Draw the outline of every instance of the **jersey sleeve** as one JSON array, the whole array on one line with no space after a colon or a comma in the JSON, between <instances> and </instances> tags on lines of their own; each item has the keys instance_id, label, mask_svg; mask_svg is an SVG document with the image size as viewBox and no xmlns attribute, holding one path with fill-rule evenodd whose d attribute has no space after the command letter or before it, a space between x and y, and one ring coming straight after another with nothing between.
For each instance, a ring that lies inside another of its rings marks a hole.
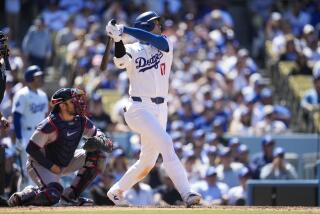
<instances>
[{"instance_id":1,"label":"jersey sleeve","mask_svg":"<svg viewBox=\"0 0 320 214\"><path fill-rule=\"evenodd\" d=\"M13 101L13 106L12 110L13 114L15 112L21 113L19 114L24 114L26 104L26 100L24 95L22 93L16 92L18 93L14 96Z\"/></svg>"},{"instance_id":2,"label":"jersey sleeve","mask_svg":"<svg viewBox=\"0 0 320 214\"><path fill-rule=\"evenodd\" d=\"M39 147L42 148L46 145L54 140L55 131L55 127L51 124L49 119L47 118L41 122L37 127L37 128L31 137L31 139L29 139Z\"/></svg>"},{"instance_id":3,"label":"jersey sleeve","mask_svg":"<svg viewBox=\"0 0 320 214\"><path fill-rule=\"evenodd\" d=\"M83 137L88 138L92 137L96 135L97 129L95 125L93 123L89 118L85 117L85 124L84 128Z\"/></svg>"}]
</instances>

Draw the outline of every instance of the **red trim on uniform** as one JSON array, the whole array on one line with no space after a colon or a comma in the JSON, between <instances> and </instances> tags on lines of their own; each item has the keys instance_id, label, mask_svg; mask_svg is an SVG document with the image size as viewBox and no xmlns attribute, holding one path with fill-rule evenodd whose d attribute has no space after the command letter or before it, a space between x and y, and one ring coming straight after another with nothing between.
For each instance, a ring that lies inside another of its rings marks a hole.
<instances>
[{"instance_id":1,"label":"red trim on uniform","mask_svg":"<svg viewBox=\"0 0 320 214\"><path fill-rule=\"evenodd\" d=\"M54 128L57 133L57 136L59 136L59 131L57 127L54 123L52 119L49 117L48 116L48 121Z\"/></svg>"}]
</instances>

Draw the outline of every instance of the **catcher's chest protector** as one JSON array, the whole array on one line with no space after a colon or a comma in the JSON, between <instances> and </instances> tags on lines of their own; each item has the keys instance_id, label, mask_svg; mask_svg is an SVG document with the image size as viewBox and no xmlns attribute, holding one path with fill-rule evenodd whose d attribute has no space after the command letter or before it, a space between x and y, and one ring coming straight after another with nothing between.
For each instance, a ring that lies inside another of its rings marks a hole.
<instances>
[{"instance_id":1,"label":"catcher's chest protector","mask_svg":"<svg viewBox=\"0 0 320 214\"><path fill-rule=\"evenodd\" d=\"M57 139L53 142L47 145L45 149L47 158L57 165L62 167L66 167L70 162L74 155L74 153L77 148L82 136L84 129L85 122L85 118L78 116L77 115L73 121L64 121L56 114L51 114L49 121L53 127L54 126L57 133Z\"/></svg>"}]
</instances>

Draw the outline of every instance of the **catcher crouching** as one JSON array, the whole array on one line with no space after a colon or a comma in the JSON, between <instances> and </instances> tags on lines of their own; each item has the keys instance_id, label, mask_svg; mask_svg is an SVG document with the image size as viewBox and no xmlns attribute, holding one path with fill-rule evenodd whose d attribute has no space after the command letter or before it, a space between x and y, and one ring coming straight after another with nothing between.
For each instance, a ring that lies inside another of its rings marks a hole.
<instances>
[{"instance_id":1,"label":"catcher crouching","mask_svg":"<svg viewBox=\"0 0 320 214\"><path fill-rule=\"evenodd\" d=\"M39 124L36 130L33 134L26 149L28 156L27 167L29 176L38 186L29 186L20 192L16 192L8 199L8 206L24 206L28 205L39 206L49 206L57 204L59 201L63 204L78 205L91 204L92 200L80 197L80 195L96 176L101 171L105 168L105 159L104 152L111 152L113 145L112 141L105 134L98 130L90 120L85 116L86 108L86 98L85 93L81 90L73 88L62 88L54 93L52 97L51 102L53 109L47 118ZM64 189L60 182L60 177L74 172L78 172L70 187ZM79 143L82 137L88 138L87 139L82 149L77 149Z\"/></svg>"}]
</instances>

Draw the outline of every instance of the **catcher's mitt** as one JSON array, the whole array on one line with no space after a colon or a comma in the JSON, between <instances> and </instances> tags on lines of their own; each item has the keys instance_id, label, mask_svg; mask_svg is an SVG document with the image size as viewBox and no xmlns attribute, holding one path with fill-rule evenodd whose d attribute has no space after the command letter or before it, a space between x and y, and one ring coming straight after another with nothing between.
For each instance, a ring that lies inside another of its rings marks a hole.
<instances>
[{"instance_id":1,"label":"catcher's mitt","mask_svg":"<svg viewBox=\"0 0 320 214\"><path fill-rule=\"evenodd\" d=\"M95 136L87 139L83 146L83 149L89 152L96 151L96 150L100 150L106 152L111 152L113 149L113 143L110 138L104 135L98 135L100 136Z\"/></svg>"}]
</instances>

